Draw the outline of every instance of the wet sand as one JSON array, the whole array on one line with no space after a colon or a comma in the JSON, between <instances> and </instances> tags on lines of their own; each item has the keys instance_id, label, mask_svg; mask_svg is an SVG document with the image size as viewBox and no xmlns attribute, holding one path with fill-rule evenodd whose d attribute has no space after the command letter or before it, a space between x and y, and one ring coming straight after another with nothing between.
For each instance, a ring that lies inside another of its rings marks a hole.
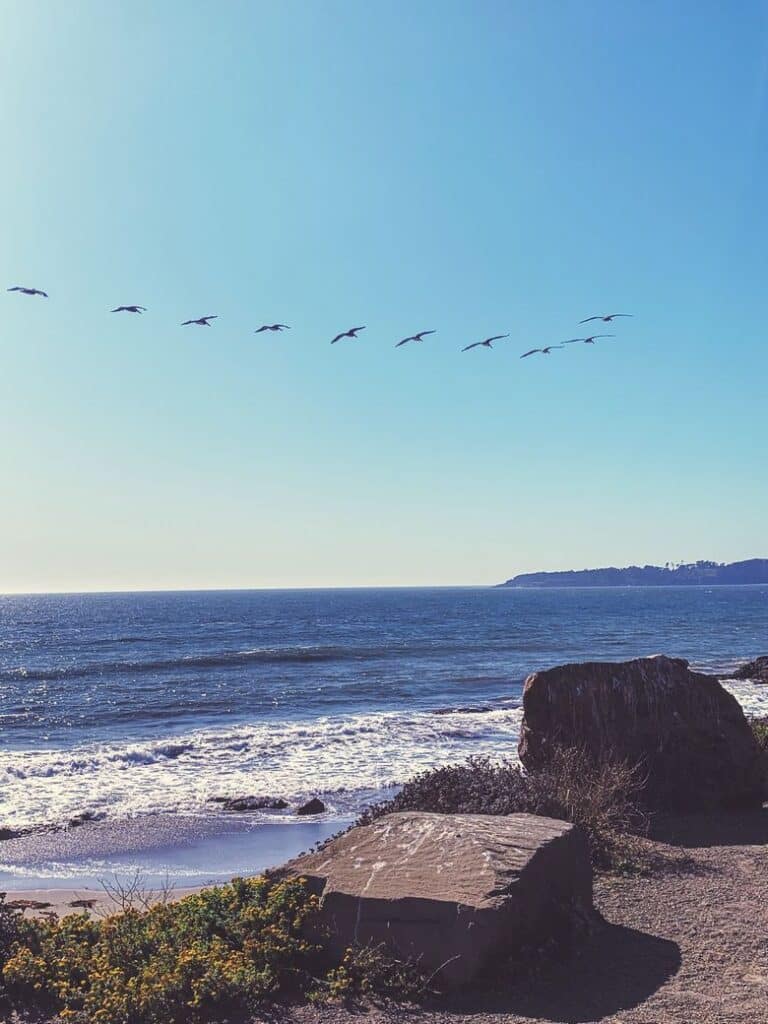
<instances>
[{"instance_id":1,"label":"wet sand","mask_svg":"<svg viewBox=\"0 0 768 1024\"><path fill-rule=\"evenodd\" d=\"M0 842L0 890L14 893L55 890L100 892L102 880L127 879L139 872L145 885L156 889L170 882L175 888L194 888L225 881L233 877L252 875L285 862L346 826L349 822L312 819L304 821L266 821L247 815L215 814L197 817L155 815L126 820L94 822L54 832L40 832Z\"/></svg>"}]
</instances>

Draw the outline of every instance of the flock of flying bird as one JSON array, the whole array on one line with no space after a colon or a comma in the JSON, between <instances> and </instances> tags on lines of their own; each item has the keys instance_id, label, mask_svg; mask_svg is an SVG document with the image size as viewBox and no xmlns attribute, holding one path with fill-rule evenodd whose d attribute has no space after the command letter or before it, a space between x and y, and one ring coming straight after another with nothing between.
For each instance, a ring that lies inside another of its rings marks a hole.
<instances>
[{"instance_id":1,"label":"flock of flying bird","mask_svg":"<svg viewBox=\"0 0 768 1024\"><path fill-rule=\"evenodd\" d=\"M553 350L562 349L567 345L576 343L595 344L597 340L616 336L612 334L594 334L590 336L568 339L560 343L532 349L522 354L521 359L537 354L549 355ZM491 349L494 342L508 338L510 334L494 335L461 348L462 352L483 347ZM618 318L631 317L633 314L619 313L612 313L605 315L594 315L580 321L579 325L597 321L604 323L611 323ZM109 311L113 313L121 313L142 314L147 311L147 307L136 304L120 305ZM435 334L437 330L424 330L396 342L395 348L411 342L421 342L429 335ZM218 315L207 315L183 321L180 326L192 325L210 327L213 320L218 319ZM358 326L337 334L330 343L335 344L343 339L357 339L359 332L365 330L366 326ZM10 292L15 292L30 296L49 297L46 292L36 288L17 286L6 289ZM278 332L290 329L288 325L279 323L261 325L253 333Z\"/></svg>"}]
</instances>

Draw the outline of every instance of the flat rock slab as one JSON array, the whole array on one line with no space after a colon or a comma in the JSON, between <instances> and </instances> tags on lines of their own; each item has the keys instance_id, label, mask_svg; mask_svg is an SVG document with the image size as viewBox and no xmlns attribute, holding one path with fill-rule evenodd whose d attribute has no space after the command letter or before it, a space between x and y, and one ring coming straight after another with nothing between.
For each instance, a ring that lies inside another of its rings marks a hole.
<instances>
[{"instance_id":1,"label":"flat rock slab","mask_svg":"<svg viewBox=\"0 0 768 1024\"><path fill-rule=\"evenodd\" d=\"M281 873L306 878L312 890L321 896L322 923L330 929L332 946L337 952L353 944L374 945L384 943L401 958L414 959L428 972L440 970L441 984L460 984L476 976L482 969L551 938L564 938L592 915L592 874L588 844L580 830L567 822L525 814L498 816L402 812L382 817L371 825L354 828L317 852L292 860Z\"/></svg>"},{"instance_id":2,"label":"flat rock slab","mask_svg":"<svg viewBox=\"0 0 768 1024\"><path fill-rule=\"evenodd\" d=\"M535 673L526 680L523 696L523 718L519 747L520 758L527 769L545 767L558 747L579 747L594 759L615 758L640 765L647 778L643 796L650 809L688 811L761 806L766 791L761 753L739 703L713 676L691 671L686 660L658 655L619 663L599 662L563 665Z\"/></svg>"}]
</instances>

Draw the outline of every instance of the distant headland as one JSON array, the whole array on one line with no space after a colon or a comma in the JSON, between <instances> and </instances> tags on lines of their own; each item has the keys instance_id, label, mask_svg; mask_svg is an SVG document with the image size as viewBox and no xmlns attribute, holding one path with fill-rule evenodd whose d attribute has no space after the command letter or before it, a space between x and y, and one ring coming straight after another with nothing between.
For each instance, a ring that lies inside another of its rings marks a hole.
<instances>
[{"instance_id":1,"label":"distant headland","mask_svg":"<svg viewBox=\"0 0 768 1024\"><path fill-rule=\"evenodd\" d=\"M608 567L604 568L519 574L498 586L523 588L544 587L645 587L658 586L768 584L768 559L751 559L728 564L702 560L693 563L677 564L668 563L664 566L631 566L623 568Z\"/></svg>"}]
</instances>

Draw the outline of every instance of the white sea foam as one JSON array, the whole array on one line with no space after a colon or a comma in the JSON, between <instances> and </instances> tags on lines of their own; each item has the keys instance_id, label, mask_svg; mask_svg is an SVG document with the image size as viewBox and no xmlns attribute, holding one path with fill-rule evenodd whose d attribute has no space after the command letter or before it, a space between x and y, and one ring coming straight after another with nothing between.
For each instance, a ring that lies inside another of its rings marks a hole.
<instances>
[{"instance_id":1,"label":"white sea foam","mask_svg":"<svg viewBox=\"0 0 768 1024\"><path fill-rule=\"evenodd\" d=\"M63 821L85 810L120 817L158 811L196 813L211 809L210 797L265 793L295 802L311 794L321 793L332 814L345 815L421 770L443 764L459 762L471 754L514 757L521 716L521 708L507 705L476 713L449 710L439 714L430 711L343 715L299 721L266 722L238 726L223 730L205 729L174 737L134 743L93 744L68 750L17 751L5 754L0 761L0 818L6 828Z\"/></svg>"},{"instance_id":2,"label":"white sea foam","mask_svg":"<svg viewBox=\"0 0 768 1024\"><path fill-rule=\"evenodd\" d=\"M240 725L227 729L201 729L178 736L133 743L93 744L68 750L18 751L4 754L0 762L0 819L6 828L64 821L84 811L116 818L160 811L193 814L211 810L210 797L255 794L281 796L293 804L310 795L321 794L333 817L355 812L423 769L462 761L471 754L515 758L522 709L512 702L494 708L361 714ZM735 695L748 715L768 715L768 687L729 679L724 686Z\"/></svg>"},{"instance_id":3,"label":"white sea foam","mask_svg":"<svg viewBox=\"0 0 768 1024\"><path fill-rule=\"evenodd\" d=\"M733 680L722 680L724 687L736 697L748 717L759 717L768 716L768 685L762 684L755 684L747 681Z\"/></svg>"}]
</instances>

